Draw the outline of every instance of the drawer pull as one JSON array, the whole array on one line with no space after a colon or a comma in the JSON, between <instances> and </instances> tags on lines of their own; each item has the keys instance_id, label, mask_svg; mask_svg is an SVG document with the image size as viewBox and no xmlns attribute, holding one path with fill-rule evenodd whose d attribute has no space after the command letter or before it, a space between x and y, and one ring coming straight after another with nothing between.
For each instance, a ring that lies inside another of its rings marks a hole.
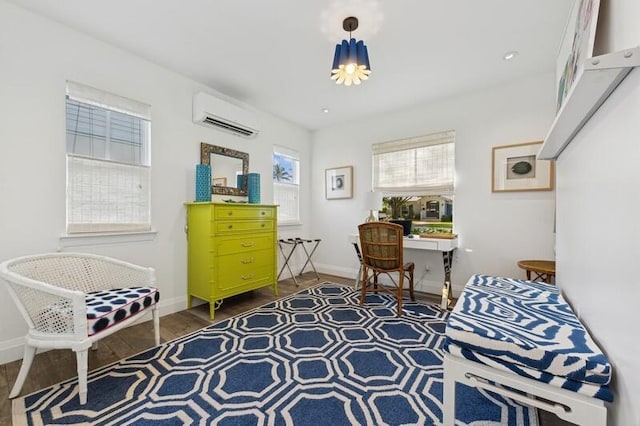
<instances>
[{"instance_id":1,"label":"drawer pull","mask_svg":"<svg viewBox=\"0 0 640 426\"><path fill-rule=\"evenodd\" d=\"M261 211L261 215L264 216L266 215L266 212L265 211Z\"/></svg>"},{"instance_id":2,"label":"drawer pull","mask_svg":"<svg viewBox=\"0 0 640 426\"><path fill-rule=\"evenodd\" d=\"M229 211L228 214L230 216L234 215L233 214L233 211Z\"/></svg>"},{"instance_id":3,"label":"drawer pull","mask_svg":"<svg viewBox=\"0 0 640 426\"><path fill-rule=\"evenodd\" d=\"M252 273L248 275L242 275L241 278L243 280L247 280L252 279L255 275L255 273Z\"/></svg>"},{"instance_id":4,"label":"drawer pull","mask_svg":"<svg viewBox=\"0 0 640 426\"><path fill-rule=\"evenodd\" d=\"M244 264L249 264L254 262L256 258L252 257L249 259L240 259L240 262Z\"/></svg>"},{"instance_id":5,"label":"drawer pull","mask_svg":"<svg viewBox=\"0 0 640 426\"><path fill-rule=\"evenodd\" d=\"M230 223L228 226L228 229L232 229L233 227L232 223L231 225Z\"/></svg>"},{"instance_id":6,"label":"drawer pull","mask_svg":"<svg viewBox=\"0 0 640 426\"><path fill-rule=\"evenodd\" d=\"M249 241L251 242L242 242L241 245L243 247L251 247L255 245L255 242L253 241Z\"/></svg>"},{"instance_id":7,"label":"drawer pull","mask_svg":"<svg viewBox=\"0 0 640 426\"><path fill-rule=\"evenodd\" d=\"M265 225L264 222L263 224L262 222L261 227L263 227L264 229Z\"/></svg>"}]
</instances>

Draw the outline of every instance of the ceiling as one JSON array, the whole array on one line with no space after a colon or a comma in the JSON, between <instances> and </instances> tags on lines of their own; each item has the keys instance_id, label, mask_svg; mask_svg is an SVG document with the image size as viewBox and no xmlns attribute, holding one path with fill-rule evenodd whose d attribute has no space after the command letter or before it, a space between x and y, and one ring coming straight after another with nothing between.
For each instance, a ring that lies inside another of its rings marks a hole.
<instances>
[{"instance_id":1,"label":"ceiling","mask_svg":"<svg viewBox=\"0 0 640 426\"><path fill-rule=\"evenodd\" d=\"M215 0L12 0L17 4L205 84L220 92L309 129L318 129L423 103L544 72L553 72L557 51L573 0ZM334 46L349 35L342 28L342 19L352 15L358 17L361 24L352 37L364 40L368 47L372 70L370 79L357 86L338 86L329 78ZM520 54L510 61L502 60L505 52L517 50Z\"/></svg>"}]
</instances>

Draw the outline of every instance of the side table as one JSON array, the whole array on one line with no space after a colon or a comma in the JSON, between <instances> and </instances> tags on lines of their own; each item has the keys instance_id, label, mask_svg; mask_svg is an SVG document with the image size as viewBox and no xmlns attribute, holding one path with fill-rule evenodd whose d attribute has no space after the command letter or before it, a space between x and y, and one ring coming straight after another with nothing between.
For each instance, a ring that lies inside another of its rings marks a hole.
<instances>
[{"instance_id":1,"label":"side table","mask_svg":"<svg viewBox=\"0 0 640 426\"><path fill-rule=\"evenodd\" d=\"M552 279L555 275L555 261L543 260L521 260L517 262L518 267L526 271L527 280L532 280L532 272L535 274L535 278L533 278L534 281L542 280L544 282L550 284Z\"/></svg>"}]
</instances>

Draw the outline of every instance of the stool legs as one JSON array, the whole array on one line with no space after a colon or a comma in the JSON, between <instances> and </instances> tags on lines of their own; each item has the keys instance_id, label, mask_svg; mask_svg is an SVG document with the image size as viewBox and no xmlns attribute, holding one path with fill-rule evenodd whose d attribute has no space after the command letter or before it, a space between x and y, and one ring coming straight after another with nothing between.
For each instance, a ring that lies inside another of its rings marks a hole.
<instances>
[{"instance_id":1,"label":"stool legs","mask_svg":"<svg viewBox=\"0 0 640 426\"><path fill-rule=\"evenodd\" d=\"M301 276L308 264L311 266L316 276L316 279L320 280L319 275L311 259L317 248L321 240L319 239L311 240L307 240L297 237L298 238L280 239L278 242L280 250L284 258L284 263L277 277L278 281L285 268L287 268L296 286L300 286L291 268L290 261L294 252L298 246L301 246L306 256L306 260L298 275ZM310 251L306 250L305 243L316 243ZM290 245L291 249L287 255L284 249L286 245Z\"/></svg>"},{"instance_id":2,"label":"stool legs","mask_svg":"<svg viewBox=\"0 0 640 426\"><path fill-rule=\"evenodd\" d=\"M305 263L301 269L299 275L302 275L308 263L311 266L316 276L316 279L320 279L319 275L316 269L311 260L311 258L316 250L321 240L320 239L310 240L305 240L297 238L296 240L302 247L307 257L307 259ZM315 243L311 252L308 252L306 248L304 243Z\"/></svg>"},{"instance_id":3,"label":"stool legs","mask_svg":"<svg viewBox=\"0 0 640 426\"><path fill-rule=\"evenodd\" d=\"M289 240L280 239L278 242L280 250L285 260L283 265L276 279L279 280L282 273L286 266L297 288L299 284L289 264L289 262L298 244L297 241L289 239ZM288 254L285 254L284 245L292 245L291 249Z\"/></svg>"}]
</instances>

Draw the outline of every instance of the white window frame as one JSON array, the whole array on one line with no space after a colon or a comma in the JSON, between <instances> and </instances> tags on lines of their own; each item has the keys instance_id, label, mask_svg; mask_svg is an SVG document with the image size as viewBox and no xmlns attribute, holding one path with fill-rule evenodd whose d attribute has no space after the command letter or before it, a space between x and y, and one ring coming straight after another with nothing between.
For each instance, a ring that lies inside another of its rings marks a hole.
<instances>
[{"instance_id":1,"label":"white window frame","mask_svg":"<svg viewBox=\"0 0 640 426\"><path fill-rule=\"evenodd\" d=\"M62 236L63 245L82 245L82 243L70 241L78 237L107 235L112 237L134 234L152 234L156 232L151 229L150 176L150 106L146 104L116 95L75 82L68 81L66 94L69 104L92 110L105 111L106 127L104 138L104 152L84 152L80 155L73 152L74 148L67 145L66 235ZM116 123L111 121L111 117L122 117L121 113L132 118L133 123L139 124L144 136L140 137L140 147L135 150L138 156L125 162L112 160L113 153L108 152L113 142L110 138L110 127ZM78 133L66 128L67 137ZM92 138L92 130L83 136Z\"/></svg>"},{"instance_id":2,"label":"white window frame","mask_svg":"<svg viewBox=\"0 0 640 426\"><path fill-rule=\"evenodd\" d=\"M298 152L289 148L278 146L274 146L273 155L288 157L297 164L293 169L292 182L277 181L272 175L273 184L274 204L279 205L278 212L278 225L281 226L301 225L300 214L300 156ZM276 166L274 161L273 167Z\"/></svg>"}]
</instances>

